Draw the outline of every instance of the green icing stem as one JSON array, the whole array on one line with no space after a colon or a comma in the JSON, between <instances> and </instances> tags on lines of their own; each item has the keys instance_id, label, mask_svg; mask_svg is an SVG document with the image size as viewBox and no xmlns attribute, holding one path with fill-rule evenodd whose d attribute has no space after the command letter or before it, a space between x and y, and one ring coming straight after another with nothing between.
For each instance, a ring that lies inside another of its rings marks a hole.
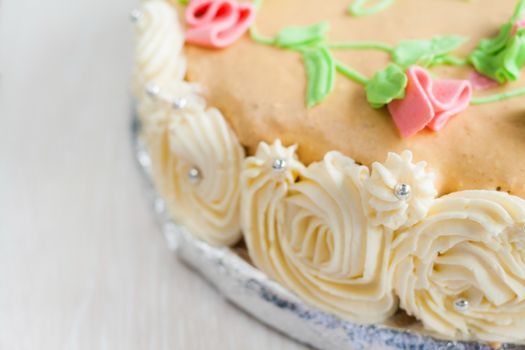
<instances>
[{"instance_id":1,"label":"green icing stem","mask_svg":"<svg viewBox=\"0 0 525 350\"><path fill-rule=\"evenodd\" d=\"M264 36L259 33L254 23L252 25L249 29L250 35L252 40L253 40L257 43L267 45L272 45L275 43L275 39L270 37ZM258 10L262 7L263 1L264 0L256 0L253 2L253 6Z\"/></svg>"},{"instance_id":2,"label":"green icing stem","mask_svg":"<svg viewBox=\"0 0 525 350\"><path fill-rule=\"evenodd\" d=\"M371 6L366 8L365 7L370 0L355 0L353 4L348 7L348 12L355 16L366 16L374 14L383 10L392 4L395 0L377 0L377 4Z\"/></svg>"},{"instance_id":3,"label":"green icing stem","mask_svg":"<svg viewBox=\"0 0 525 350\"><path fill-rule=\"evenodd\" d=\"M525 95L525 87L523 87L514 90L490 96L474 98L471 101L471 105L478 105L496 102L502 101L508 99Z\"/></svg>"},{"instance_id":4,"label":"green icing stem","mask_svg":"<svg viewBox=\"0 0 525 350\"><path fill-rule=\"evenodd\" d=\"M380 42L375 42L363 41L361 42L344 42L332 43L325 45L329 48L336 49L363 49L378 50L386 52L390 54L393 52L393 48L385 44Z\"/></svg>"},{"instance_id":5,"label":"green icing stem","mask_svg":"<svg viewBox=\"0 0 525 350\"><path fill-rule=\"evenodd\" d=\"M510 20L511 23L513 23L519 20L525 16L525 4L524 0L518 0L517 4L516 5L512 16Z\"/></svg>"},{"instance_id":6,"label":"green icing stem","mask_svg":"<svg viewBox=\"0 0 525 350\"><path fill-rule=\"evenodd\" d=\"M254 24L250 28L250 35L252 40L259 44L270 45L274 45L275 43L275 39L271 37L268 37L260 34Z\"/></svg>"},{"instance_id":7,"label":"green icing stem","mask_svg":"<svg viewBox=\"0 0 525 350\"><path fill-rule=\"evenodd\" d=\"M438 59L436 63L449 65L460 66L469 64L468 59L464 59L453 56L448 56L448 55Z\"/></svg>"},{"instance_id":8,"label":"green icing stem","mask_svg":"<svg viewBox=\"0 0 525 350\"><path fill-rule=\"evenodd\" d=\"M375 42L364 41L360 42L342 42L330 43L325 46L332 49L354 49L377 50L382 51L387 53L391 55L394 54L395 49L389 45L379 42ZM459 66L468 64L468 60L448 55L443 57L436 60L435 64L442 64Z\"/></svg>"},{"instance_id":9,"label":"green icing stem","mask_svg":"<svg viewBox=\"0 0 525 350\"><path fill-rule=\"evenodd\" d=\"M315 30L320 24L314 26L290 28L284 30L279 34L287 33L286 38L293 43L295 39L298 43L287 47L303 54L309 82L307 97L309 107L321 102L333 89L333 73L329 74L329 65L335 65L335 70L357 83L367 87L370 81L366 76L338 61L334 61L327 49L366 49L383 51L393 56L396 49L384 43L371 41L351 42L338 42L317 46L322 42L325 35L325 30ZM367 9L362 8L369 0L356 0L350 8L351 13L357 16L368 15L380 11L390 5L395 0L382 0L375 5ZM478 105L496 102L525 95L525 87L491 96L472 98L470 105ZM261 35L254 24L250 28L251 39L260 44L286 48L286 45L279 45L279 35L275 38ZM469 64L468 60L449 55L445 55L436 59L435 64L443 64L459 66ZM263 0L254 0L253 4L258 9L262 6ZM520 5L525 0L519 0ZM310 39L311 45L307 44Z\"/></svg>"},{"instance_id":10,"label":"green icing stem","mask_svg":"<svg viewBox=\"0 0 525 350\"><path fill-rule=\"evenodd\" d=\"M335 61L336 69L338 72L344 75L354 81L360 84L365 86L368 82L369 80L367 77L360 73L345 65L338 61Z\"/></svg>"}]
</instances>

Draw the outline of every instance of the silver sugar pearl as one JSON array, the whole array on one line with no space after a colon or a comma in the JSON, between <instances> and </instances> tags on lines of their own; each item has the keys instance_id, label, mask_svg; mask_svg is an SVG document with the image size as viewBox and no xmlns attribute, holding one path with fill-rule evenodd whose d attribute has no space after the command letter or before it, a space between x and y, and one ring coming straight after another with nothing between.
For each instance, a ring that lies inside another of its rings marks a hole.
<instances>
[{"instance_id":1,"label":"silver sugar pearl","mask_svg":"<svg viewBox=\"0 0 525 350\"><path fill-rule=\"evenodd\" d=\"M454 301L454 307L457 311L462 312L464 312L468 310L469 306L469 301L465 299L461 298Z\"/></svg>"},{"instance_id":2,"label":"silver sugar pearl","mask_svg":"<svg viewBox=\"0 0 525 350\"><path fill-rule=\"evenodd\" d=\"M137 159L140 165L145 168L149 168L151 165L151 159L148 152L142 150L137 153Z\"/></svg>"},{"instance_id":3,"label":"silver sugar pearl","mask_svg":"<svg viewBox=\"0 0 525 350\"><path fill-rule=\"evenodd\" d=\"M187 100L184 98L175 98L172 103L172 107L177 110L185 108L187 104Z\"/></svg>"},{"instance_id":4,"label":"silver sugar pearl","mask_svg":"<svg viewBox=\"0 0 525 350\"><path fill-rule=\"evenodd\" d=\"M143 16L144 16L142 12L141 11L137 9L133 9L130 13L130 20L134 23L138 23L141 19L142 21Z\"/></svg>"},{"instance_id":5,"label":"silver sugar pearl","mask_svg":"<svg viewBox=\"0 0 525 350\"><path fill-rule=\"evenodd\" d=\"M150 83L146 86L145 90L149 97L150 96L152 98L157 98L160 93L160 88L158 85Z\"/></svg>"},{"instance_id":6,"label":"silver sugar pearl","mask_svg":"<svg viewBox=\"0 0 525 350\"><path fill-rule=\"evenodd\" d=\"M272 168L277 171L281 171L286 168L287 164L285 160L283 159L275 159L272 164Z\"/></svg>"},{"instance_id":7,"label":"silver sugar pearl","mask_svg":"<svg viewBox=\"0 0 525 350\"><path fill-rule=\"evenodd\" d=\"M411 189L410 185L402 183L399 184L396 184L395 188L394 186L394 195L400 200L406 200L410 198L411 193Z\"/></svg>"},{"instance_id":8,"label":"silver sugar pearl","mask_svg":"<svg viewBox=\"0 0 525 350\"><path fill-rule=\"evenodd\" d=\"M197 184L201 179L201 174L199 169L194 167L188 171L188 175L189 181L193 184Z\"/></svg>"}]
</instances>

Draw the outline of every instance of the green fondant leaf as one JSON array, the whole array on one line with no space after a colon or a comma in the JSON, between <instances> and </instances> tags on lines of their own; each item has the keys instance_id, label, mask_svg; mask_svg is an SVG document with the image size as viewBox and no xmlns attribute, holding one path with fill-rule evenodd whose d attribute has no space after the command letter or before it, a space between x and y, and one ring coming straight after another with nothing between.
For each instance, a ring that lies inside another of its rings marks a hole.
<instances>
[{"instance_id":1,"label":"green fondant leaf","mask_svg":"<svg viewBox=\"0 0 525 350\"><path fill-rule=\"evenodd\" d=\"M303 50L303 58L308 80L307 89L307 106L311 107L323 101L326 97L334 88L335 70L335 61L326 47L319 47L317 48Z\"/></svg>"},{"instance_id":2,"label":"green fondant leaf","mask_svg":"<svg viewBox=\"0 0 525 350\"><path fill-rule=\"evenodd\" d=\"M179 0L179 3L183 5L187 5L189 2L189 0Z\"/></svg>"},{"instance_id":3,"label":"green fondant leaf","mask_svg":"<svg viewBox=\"0 0 525 350\"><path fill-rule=\"evenodd\" d=\"M403 67L407 68L411 65L416 63L422 59L426 55L431 51L432 45L430 40L404 40L399 43L394 49L392 57L394 62Z\"/></svg>"},{"instance_id":4,"label":"green fondant leaf","mask_svg":"<svg viewBox=\"0 0 525 350\"><path fill-rule=\"evenodd\" d=\"M520 78L520 73L525 64L525 28L519 28L514 34L514 26L516 21L524 18L525 14L525 0L520 0L518 3L510 20L501 27L497 36L493 38L482 39L475 50L470 55L469 59L478 72L495 80L502 84L509 81L515 81Z\"/></svg>"},{"instance_id":5,"label":"green fondant leaf","mask_svg":"<svg viewBox=\"0 0 525 350\"><path fill-rule=\"evenodd\" d=\"M461 36L451 35L449 36L436 37L431 40L432 53L437 56L445 55L453 51L463 44L466 40L466 38Z\"/></svg>"},{"instance_id":6,"label":"green fondant leaf","mask_svg":"<svg viewBox=\"0 0 525 350\"><path fill-rule=\"evenodd\" d=\"M502 59L503 67L499 72L497 72L496 78L499 82L501 80L512 81L516 81L520 76L520 74L525 64L525 32L523 32L514 36L509 43L508 47L503 51L504 54Z\"/></svg>"},{"instance_id":7,"label":"green fondant leaf","mask_svg":"<svg viewBox=\"0 0 525 350\"><path fill-rule=\"evenodd\" d=\"M460 46L465 42L466 38L459 36L442 36L438 37L435 37L429 40L405 40L400 42L398 46L394 48L392 55L393 61L402 67L407 68L414 64L418 64L422 66L427 67L434 65L443 61L443 57Z\"/></svg>"},{"instance_id":8,"label":"green fondant leaf","mask_svg":"<svg viewBox=\"0 0 525 350\"><path fill-rule=\"evenodd\" d=\"M279 47L286 48L296 48L306 46L312 46L318 44L324 40L329 29L329 22L321 22L316 24L308 26L292 26L285 28L279 32L275 40L275 44Z\"/></svg>"},{"instance_id":9,"label":"green fondant leaf","mask_svg":"<svg viewBox=\"0 0 525 350\"><path fill-rule=\"evenodd\" d=\"M525 17L525 0L519 0L516 5L512 16L509 22L511 22L513 23Z\"/></svg>"},{"instance_id":10,"label":"green fondant leaf","mask_svg":"<svg viewBox=\"0 0 525 350\"><path fill-rule=\"evenodd\" d=\"M487 54L494 54L498 52L504 48L511 36L513 27L513 23L507 23L501 27L498 35L494 38L482 39L479 43L476 51L480 50Z\"/></svg>"},{"instance_id":11,"label":"green fondant leaf","mask_svg":"<svg viewBox=\"0 0 525 350\"><path fill-rule=\"evenodd\" d=\"M367 83L366 87L367 99L371 107L376 108L380 108L389 103L395 99L400 99L404 98L405 90L408 80L406 75L402 68L395 64L390 64L387 68L376 73L372 79Z\"/></svg>"}]
</instances>

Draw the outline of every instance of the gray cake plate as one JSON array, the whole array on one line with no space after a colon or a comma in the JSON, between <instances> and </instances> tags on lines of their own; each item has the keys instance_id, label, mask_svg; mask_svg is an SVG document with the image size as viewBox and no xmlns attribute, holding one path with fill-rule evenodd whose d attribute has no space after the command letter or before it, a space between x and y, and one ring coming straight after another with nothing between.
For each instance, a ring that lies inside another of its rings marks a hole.
<instances>
[{"instance_id":1,"label":"gray cake plate","mask_svg":"<svg viewBox=\"0 0 525 350\"><path fill-rule=\"evenodd\" d=\"M163 201L154 188L151 173L151 161L146 148L140 136L140 122L133 114L132 136L135 155L144 177L148 195L170 249L176 254L178 258L198 272L231 302L265 324L298 341L320 350L404 349L419 350L443 350L447 349L470 350L493 350L489 345L474 342L450 341L442 340L407 330L402 330L382 325L362 325L343 320L331 314L319 310L306 304L251 265L232 249L212 246L192 235L170 218ZM520 349L525 350L525 345L504 344L501 349L516 350Z\"/></svg>"}]
</instances>

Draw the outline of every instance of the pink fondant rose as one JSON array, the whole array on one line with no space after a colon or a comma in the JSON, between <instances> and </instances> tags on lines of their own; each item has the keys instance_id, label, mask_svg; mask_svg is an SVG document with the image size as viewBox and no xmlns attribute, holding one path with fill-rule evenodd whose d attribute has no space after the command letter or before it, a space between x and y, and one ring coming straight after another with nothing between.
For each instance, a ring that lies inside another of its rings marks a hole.
<instances>
[{"instance_id":1,"label":"pink fondant rose","mask_svg":"<svg viewBox=\"0 0 525 350\"><path fill-rule=\"evenodd\" d=\"M186 42L202 46L216 48L222 48L230 45L242 36L246 31L255 17L255 10L253 4L240 4L233 0L193 0L187 7L185 14L186 20L189 26L186 33Z\"/></svg>"},{"instance_id":2,"label":"pink fondant rose","mask_svg":"<svg viewBox=\"0 0 525 350\"><path fill-rule=\"evenodd\" d=\"M408 81L404 98L400 100L394 100L389 103L388 108L393 119L402 136L409 137L414 135L426 127L436 131L440 130L448 121L451 117L464 110L468 107L472 93L472 88L470 83L465 80L433 80L428 72L419 66L413 66L408 69L407 74Z\"/></svg>"}]
</instances>

